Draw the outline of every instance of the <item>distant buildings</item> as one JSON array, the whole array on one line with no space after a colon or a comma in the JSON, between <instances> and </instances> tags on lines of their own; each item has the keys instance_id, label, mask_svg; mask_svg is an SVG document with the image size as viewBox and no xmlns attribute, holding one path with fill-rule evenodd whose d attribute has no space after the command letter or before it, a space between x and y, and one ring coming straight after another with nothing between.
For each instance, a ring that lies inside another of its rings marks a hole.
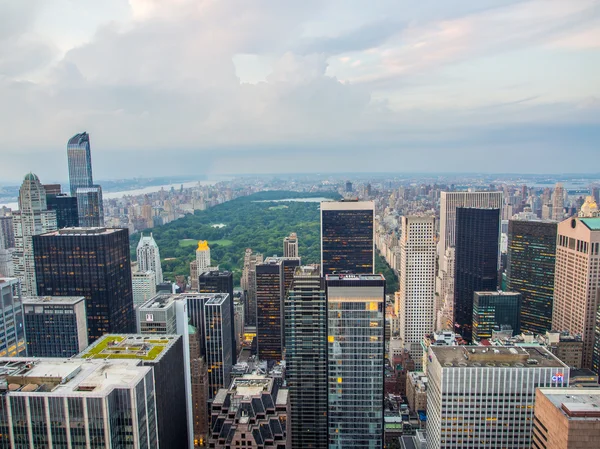
<instances>
[{"instance_id":1,"label":"distant buildings","mask_svg":"<svg viewBox=\"0 0 600 449\"><path fill-rule=\"evenodd\" d=\"M27 347L27 357L71 357L83 351L88 345L88 333L85 301L84 297L55 297L46 296L42 297L29 297L23 298L23 315Z\"/></svg>"},{"instance_id":2,"label":"distant buildings","mask_svg":"<svg viewBox=\"0 0 600 449\"><path fill-rule=\"evenodd\" d=\"M501 447L530 447L531 443L536 388L569 386L569 368L541 347L473 347L469 346L441 347L431 345L428 350L427 443L427 449L442 449L476 447L496 448Z\"/></svg>"},{"instance_id":3,"label":"distant buildings","mask_svg":"<svg viewBox=\"0 0 600 449\"><path fill-rule=\"evenodd\" d=\"M318 266L296 266L292 286L285 300L286 379L289 390L292 418L291 423L292 449L302 449L307 448L328 449L327 406L328 389L327 384L327 305L325 288Z\"/></svg>"},{"instance_id":4,"label":"distant buildings","mask_svg":"<svg viewBox=\"0 0 600 449\"><path fill-rule=\"evenodd\" d=\"M245 324L249 326L256 326L256 266L263 263L263 255L259 253L253 253L251 248L247 248L245 252L244 263L241 280L240 281L241 287L244 292L246 300L245 309Z\"/></svg>"},{"instance_id":5,"label":"distant buildings","mask_svg":"<svg viewBox=\"0 0 600 449\"><path fill-rule=\"evenodd\" d=\"M321 269L323 275L336 273L347 272L366 274L372 274L374 270L375 259L374 244L374 203L370 201L340 201L338 202L321 202Z\"/></svg>"},{"instance_id":6,"label":"distant buildings","mask_svg":"<svg viewBox=\"0 0 600 449\"><path fill-rule=\"evenodd\" d=\"M400 271L399 276L400 282L398 315L400 336L405 349L409 350L411 357L415 362L418 370L420 370L423 352L421 343L424 336L434 331L435 325L435 306L436 252L435 217L425 217L411 216L402 218L402 234L400 240Z\"/></svg>"},{"instance_id":7,"label":"distant buildings","mask_svg":"<svg viewBox=\"0 0 600 449\"><path fill-rule=\"evenodd\" d=\"M564 205L565 191L562 183L557 183L555 187L554 191L552 195L552 219L555 221L561 221L565 219Z\"/></svg>"},{"instance_id":8,"label":"distant buildings","mask_svg":"<svg viewBox=\"0 0 600 449\"><path fill-rule=\"evenodd\" d=\"M494 330L509 327L515 335L521 332L521 304L522 298L520 293L514 292L490 291L474 292L473 309L473 326L472 330L473 340L477 342L482 340L491 338Z\"/></svg>"},{"instance_id":9,"label":"distant buildings","mask_svg":"<svg viewBox=\"0 0 600 449\"><path fill-rule=\"evenodd\" d=\"M596 388L539 388L536 393L532 438L532 448L563 449L589 448L595 447L600 439L600 389Z\"/></svg>"},{"instance_id":10,"label":"distant buildings","mask_svg":"<svg viewBox=\"0 0 600 449\"><path fill-rule=\"evenodd\" d=\"M19 192L19 211L13 213L13 221L15 248L13 254L14 276L21 280L22 295L36 295L36 278L32 237L39 234L57 229L56 212L47 210L46 193L37 175L30 173L24 179Z\"/></svg>"},{"instance_id":11,"label":"distant buildings","mask_svg":"<svg viewBox=\"0 0 600 449\"><path fill-rule=\"evenodd\" d=\"M291 449L289 427L290 415L288 393L287 389L282 388L282 379L261 375L252 375L248 374L233 380L228 388L220 389L213 401L211 407L211 430L208 442L208 448L224 449L228 447L239 447L273 449Z\"/></svg>"},{"instance_id":12,"label":"distant buildings","mask_svg":"<svg viewBox=\"0 0 600 449\"><path fill-rule=\"evenodd\" d=\"M133 301L129 241L128 231L124 229L98 228L67 228L47 233L33 237L38 296L84 296L86 300L89 342L92 343L106 333L129 333L135 331L135 319Z\"/></svg>"},{"instance_id":13,"label":"distant buildings","mask_svg":"<svg viewBox=\"0 0 600 449\"><path fill-rule=\"evenodd\" d=\"M544 222L537 220L527 221L514 219L509 221L508 228L508 261L506 285L507 290L521 293L522 297L521 314L521 327L522 331L540 334L552 329L552 311L554 291L554 276L556 256L557 223L548 221Z\"/></svg>"},{"instance_id":14,"label":"distant buildings","mask_svg":"<svg viewBox=\"0 0 600 449\"><path fill-rule=\"evenodd\" d=\"M160 284L163 283L163 276L161 263L160 252L157 244L153 237L152 233L148 236L144 236L142 232L136 251L138 266L138 270L141 272L151 271L155 273L156 280L156 284Z\"/></svg>"},{"instance_id":15,"label":"distant buildings","mask_svg":"<svg viewBox=\"0 0 600 449\"><path fill-rule=\"evenodd\" d=\"M19 280L15 278L0 278L0 297L2 300L0 304L0 326L3 336L0 340L0 357L5 357L26 356L26 344L24 330L20 288Z\"/></svg>"},{"instance_id":16,"label":"distant buildings","mask_svg":"<svg viewBox=\"0 0 600 449\"><path fill-rule=\"evenodd\" d=\"M472 336L473 304L474 291L493 291L497 290L498 280L499 242L500 224L500 209L481 209L460 207L456 209L455 260L455 286L454 319L455 330L467 341L471 341Z\"/></svg>"},{"instance_id":17,"label":"distant buildings","mask_svg":"<svg viewBox=\"0 0 600 449\"><path fill-rule=\"evenodd\" d=\"M384 382L383 378L385 350L384 332L385 308L385 279L380 275L340 275L326 275L328 329L328 356L328 407L329 449L368 448L381 448L383 444L383 412Z\"/></svg>"},{"instance_id":18,"label":"distant buildings","mask_svg":"<svg viewBox=\"0 0 600 449\"><path fill-rule=\"evenodd\" d=\"M156 289L157 285L155 272L149 270L144 272L140 271L132 273L132 289L134 306L137 307L156 295L157 290Z\"/></svg>"},{"instance_id":19,"label":"distant buildings","mask_svg":"<svg viewBox=\"0 0 600 449\"><path fill-rule=\"evenodd\" d=\"M0 382L7 386L0 397L0 409L11 412L0 414L1 441L4 448L62 447L67 449L78 448L102 448L109 447L158 449L159 430L156 420L158 385L155 386L155 375L150 367L140 366L138 360L92 360L53 358L44 359L2 358L0 362Z\"/></svg>"},{"instance_id":20,"label":"distant buildings","mask_svg":"<svg viewBox=\"0 0 600 449\"><path fill-rule=\"evenodd\" d=\"M291 233L289 236L284 238L283 243L283 257L299 257L298 246L298 239L296 233Z\"/></svg>"}]
</instances>

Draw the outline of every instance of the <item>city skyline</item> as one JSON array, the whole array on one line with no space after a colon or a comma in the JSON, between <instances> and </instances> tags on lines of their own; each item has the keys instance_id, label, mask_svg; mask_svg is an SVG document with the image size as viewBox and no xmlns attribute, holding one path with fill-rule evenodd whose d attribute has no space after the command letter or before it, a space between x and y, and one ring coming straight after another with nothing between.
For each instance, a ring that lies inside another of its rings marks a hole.
<instances>
[{"instance_id":1,"label":"city skyline","mask_svg":"<svg viewBox=\"0 0 600 449\"><path fill-rule=\"evenodd\" d=\"M495 169L501 171L523 170L541 172L594 170L578 161L594 158L599 133L600 100L593 75L600 66L599 4L597 0L463 1L459 2L383 2L367 8L357 2L307 2L273 5L263 0L239 7L232 2L211 2L140 0L83 1L74 6L61 0L0 5L0 24L5 31L0 40L1 66L0 94L9 100L0 110L0 149L6 162L0 170L2 179L33 170L46 180L49 173L67 173L56 153L62 150L64 138L86 128L94 137L94 162L97 177L164 173L165 165L157 163L168 152L170 157L187 159L182 171L194 172L200 164L207 173L271 173L285 171L293 159L295 171L315 171L314 157L340 171L381 171L393 163L406 170L479 170L488 156L497 155ZM344 156L361 154L375 150L380 158L366 161ZM568 148L572 157L564 161L559 156Z\"/></svg>"}]
</instances>

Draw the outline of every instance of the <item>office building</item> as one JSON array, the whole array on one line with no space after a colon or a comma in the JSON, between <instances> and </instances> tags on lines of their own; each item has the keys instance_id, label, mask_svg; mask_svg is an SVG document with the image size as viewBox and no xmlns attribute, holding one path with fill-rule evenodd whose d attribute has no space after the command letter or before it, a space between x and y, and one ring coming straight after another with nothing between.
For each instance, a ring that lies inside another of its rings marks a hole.
<instances>
[{"instance_id":1,"label":"office building","mask_svg":"<svg viewBox=\"0 0 600 449\"><path fill-rule=\"evenodd\" d=\"M581 369L583 362L583 342L581 336L574 336L567 333L551 332L546 332L546 334L537 339L560 360L572 369Z\"/></svg>"},{"instance_id":2,"label":"office building","mask_svg":"<svg viewBox=\"0 0 600 449\"><path fill-rule=\"evenodd\" d=\"M132 289L134 306L137 307L156 295L156 287L157 285L155 272L149 270L144 272L139 271L132 273Z\"/></svg>"},{"instance_id":3,"label":"office building","mask_svg":"<svg viewBox=\"0 0 600 449\"><path fill-rule=\"evenodd\" d=\"M340 275L326 275L327 310L328 316L328 405L329 449L368 448L381 448L383 444L384 359L385 355L384 327L385 315L385 279L380 275Z\"/></svg>"},{"instance_id":4,"label":"office building","mask_svg":"<svg viewBox=\"0 0 600 449\"><path fill-rule=\"evenodd\" d=\"M435 329L435 292L436 270L436 242L435 217L403 216L402 221L402 233L400 241L400 266L399 275L400 283L398 311L399 331L403 347L409 351L411 357L415 362L417 370L422 370L421 363L423 353L421 343L425 335L432 333Z\"/></svg>"},{"instance_id":5,"label":"office building","mask_svg":"<svg viewBox=\"0 0 600 449\"><path fill-rule=\"evenodd\" d=\"M156 403L156 413L158 432L159 448L189 448L188 430L186 384L184 362L184 350L183 337L178 335L165 335L157 337L140 334L107 334L98 340L78 356L81 360L102 359L136 360L141 365L151 367L154 375Z\"/></svg>"},{"instance_id":6,"label":"office building","mask_svg":"<svg viewBox=\"0 0 600 449\"><path fill-rule=\"evenodd\" d=\"M104 226L104 215L102 193L101 186L97 185L95 186L78 188L76 194L76 198L78 209L79 225L83 227L100 227Z\"/></svg>"},{"instance_id":7,"label":"office building","mask_svg":"<svg viewBox=\"0 0 600 449\"><path fill-rule=\"evenodd\" d=\"M0 248L0 277L14 277L14 272L13 255L14 249L6 249Z\"/></svg>"},{"instance_id":8,"label":"office building","mask_svg":"<svg viewBox=\"0 0 600 449\"><path fill-rule=\"evenodd\" d=\"M292 283L294 270L300 265L300 258L290 258L268 257L264 263L256 266L257 327L257 334L258 356L260 360L272 361L276 362L283 359L283 350L285 342L285 333L284 298Z\"/></svg>"},{"instance_id":9,"label":"office building","mask_svg":"<svg viewBox=\"0 0 600 449\"><path fill-rule=\"evenodd\" d=\"M600 218L571 218L558 224L558 234L556 252L556 258L552 323L553 329L560 332L566 331L573 335L581 335L583 342L583 368L591 368L597 373L600 366L600 357L596 368L592 368L592 356L594 349L594 330L599 298L597 293L600 288L600 277L598 271L600 263Z\"/></svg>"},{"instance_id":10,"label":"office building","mask_svg":"<svg viewBox=\"0 0 600 449\"><path fill-rule=\"evenodd\" d=\"M558 222L564 220L565 216L564 206L565 192L562 183L557 183L555 187L554 191L552 195L552 219Z\"/></svg>"},{"instance_id":11,"label":"office building","mask_svg":"<svg viewBox=\"0 0 600 449\"><path fill-rule=\"evenodd\" d=\"M29 297L23 298L23 315L28 357L71 357L83 351L88 345L88 338L86 309L84 297Z\"/></svg>"},{"instance_id":12,"label":"office building","mask_svg":"<svg viewBox=\"0 0 600 449\"><path fill-rule=\"evenodd\" d=\"M13 225L13 218L12 214L8 214L2 215L2 211L0 209L0 248L8 249L15 247L15 241Z\"/></svg>"},{"instance_id":13,"label":"office building","mask_svg":"<svg viewBox=\"0 0 600 449\"><path fill-rule=\"evenodd\" d=\"M544 348L535 346L525 347L437 346L431 345L428 350L427 443L428 449L473 448L530 448L536 388L569 386L569 369Z\"/></svg>"},{"instance_id":14,"label":"office building","mask_svg":"<svg viewBox=\"0 0 600 449\"><path fill-rule=\"evenodd\" d=\"M22 295L36 295L36 278L32 237L39 234L57 229L56 212L47 210L46 195L44 188L36 175L29 173L24 179L19 192L19 211L13 213L13 223L15 246L13 253L13 263L14 275L21 281Z\"/></svg>"},{"instance_id":15,"label":"office building","mask_svg":"<svg viewBox=\"0 0 600 449\"><path fill-rule=\"evenodd\" d=\"M514 336L521 332L521 294L516 292L492 291L474 292L473 309L473 340L478 342L485 339L491 339L494 329L511 327Z\"/></svg>"},{"instance_id":16,"label":"office building","mask_svg":"<svg viewBox=\"0 0 600 449\"><path fill-rule=\"evenodd\" d=\"M231 307L230 314L232 321L235 317L233 289L233 273L229 271L209 270L200 272L198 278L198 293L227 293L231 299L229 303ZM231 331L232 353L232 364L237 363L236 338L236 329L232 322Z\"/></svg>"},{"instance_id":17,"label":"office building","mask_svg":"<svg viewBox=\"0 0 600 449\"><path fill-rule=\"evenodd\" d=\"M362 274L372 274L374 270L375 259L374 242L374 203L370 201L356 201L349 200L336 202L321 202L321 269L323 275L328 274L347 272Z\"/></svg>"},{"instance_id":18,"label":"office building","mask_svg":"<svg viewBox=\"0 0 600 449\"><path fill-rule=\"evenodd\" d=\"M208 375L205 360L201 355L201 338L194 326L189 325L188 331L189 335L189 355L190 353L191 386L192 422L194 446L202 446L206 443L209 430L208 421L208 410L207 406L209 397L209 390Z\"/></svg>"},{"instance_id":19,"label":"office building","mask_svg":"<svg viewBox=\"0 0 600 449\"><path fill-rule=\"evenodd\" d=\"M144 236L142 232L136 251L138 266L138 270L143 272L147 271L151 271L155 273L156 281L157 285L163 283L163 278L159 248L151 232L150 236Z\"/></svg>"},{"instance_id":20,"label":"office building","mask_svg":"<svg viewBox=\"0 0 600 449\"><path fill-rule=\"evenodd\" d=\"M86 301L89 343L93 342L106 333L129 333L135 330L135 319L133 303L131 268L128 231L124 229L106 228L66 228L33 237L38 296L84 296Z\"/></svg>"},{"instance_id":21,"label":"office building","mask_svg":"<svg viewBox=\"0 0 600 449\"><path fill-rule=\"evenodd\" d=\"M0 308L0 332L2 336L0 339L0 357L5 357L26 356L26 343L24 331L22 303L19 280L15 278L0 278L0 297L1 301Z\"/></svg>"},{"instance_id":22,"label":"office building","mask_svg":"<svg viewBox=\"0 0 600 449\"><path fill-rule=\"evenodd\" d=\"M262 375L248 374L233 380L228 388L220 389L211 405L211 427L208 442L208 448L223 449L230 447L239 447L273 449L291 449L289 426L290 416L288 393L287 389L282 388L282 379Z\"/></svg>"},{"instance_id":23,"label":"office building","mask_svg":"<svg viewBox=\"0 0 600 449\"><path fill-rule=\"evenodd\" d=\"M136 311L138 332L142 334L178 334L178 313L176 303L177 295L159 294L148 300L139 306ZM180 318L187 322L187 315Z\"/></svg>"},{"instance_id":24,"label":"office building","mask_svg":"<svg viewBox=\"0 0 600 449\"><path fill-rule=\"evenodd\" d=\"M521 310L521 330L525 332L531 332L537 335L552 329L552 313L554 290L554 276L556 256L557 223L549 221L540 221L510 220L508 227L508 261L506 285L507 290L521 293L522 297Z\"/></svg>"},{"instance_id":25,"label":"office building","mask_svg":"<svg viewBox=\"0 0 600 449\"><path fill-rule=\"evenodd\" d=\"M47 208L56 212L57 224L57 228L60 229L67 227L80 227L77 198L66 194L58 193L50 193L46 189L46 194Z\"/></svg>"},{"instance_id":26,"label":"office building","mask_svg":"<svg viewBox=\"0 0 600 449\"><path fill-rule=\"evenodd\" d=\"M211 263L210 248L207 240L197 242L199 243L196 252L196 259L198 272L201 272L210 267Z\"/></svg>"},{"instance_id":27,"label":"office building","mask_svg":"<svg viewBox=\"0 0 600 449\"><path fill-rule=\"evenodd\" d=\"M536 391L536 401L534 414L531 449L585 449L596 447L600 439L600 388L541 388Z\"/></svg>"},{"instance_id":28,"label":"office building","mask_svg":"<svg viewBox=\"0 0 600 449\"><path fill-rule=\"evenodd\" d=\"M84 132L76 135L69 139L67 146L68 165L69 171L70 190L71 196L75 196L78 188L91 187L93 183L90 142L88 133Z\"/></svg>"},{"instance_id":29,"label":"office building","mask_svg":"<svg viewBox=\"0 0 600 449\"><path fill-rule=\"evenodd\" d=\"M317 449L327 449L327 395L327 305L325 289L318 266L298 266L295 270L292 286L285 300L286 378L290 399L292 419L291 424L291 433L292 449L312 448Z\"/></svg>"},{"instance_id":30,"label":"office building","mask_svg":"<svg viewBox=\"0 0 600 449\"><path fill-rule=\"evenodd\" d=\"M455 330L467 341L471 341L473 312L473 305L474 291L493 291L497 290L499 249L500 213L499 209L486 209L466 208L458 207L456 211L455 271L455 286L454 319Z\"/></svg>"},{"instance_id":31,"label":"office building","mask_svg":"<svg viewBox=\"0 0 600 449\"><path fill-rule=\"evenodd\" d=\"M231 308L230 303L233 299L227 294L216 294L204 304L204 327L206 331L205 338L205 349L208 374L209 392L209 398L213 398L219 389L226 387L231 382L232 354L232 344L231 340L232 334L231 329L233 322L230 312Z\"/></svg>"},{"instance_id":32,"label":"office building","mask_svg":"<svg viewBox=\"0 0 600 449\"><path fill-rule=\"evenodd\" d=\"M253 253L252 249L247 248L245 252L243 269L240 283L241 287L244 292L246 300L245 309L245 324L249 326L256 326L256 265L262 264L264 259L262 254L258 253Z\"/></svg>"},{"instance_id":33,"label":"office building","mask_svg":"<svg viewBox=\"0 0 600 449\"><path fill-rule=\"evenodd\" d=\"M139 448L158 449L158 432L156 420L158 385L155 386L153 371L150 367L142 366L135 360L117 360L45 359L1 358L0 363L0 382L6 386L0 396L0 427L2 431L0 443L5 448L61 448L70 449L93 448Z\"/></svg>"},{"instance_id":34,"label":"office building","mask_svg":"<svg viewBox=\"0 0 600 449\"><path fill-rule=\"evenodd\" d=\"M284 238L283 245L283 257L299 257L298 246L298 239L296 233L291 233L289 236Z\"/></svg>"},{"instance_id":35,"label":"office building","mask_svg":"<svg viewBox=\"0 0 600 449\"><path fill-rule=\"evenodd\" d=\"M353 185L351 181L346 181L345 186L345 192L347 193L351 193L353 190Z\"/></svg>"},{"instance_id":36,"label":"office building","mask_svg":"<svg viewBox=\"0 0 600 449\"><path fill-rule=\"evenodd\" d=\"M424 372L414 371L410 371L407 376L406 392L407 400L410 411L414 412L425 411L427 410L427 386L428 380L426 375Z\"/></svg>"}]
</instances>

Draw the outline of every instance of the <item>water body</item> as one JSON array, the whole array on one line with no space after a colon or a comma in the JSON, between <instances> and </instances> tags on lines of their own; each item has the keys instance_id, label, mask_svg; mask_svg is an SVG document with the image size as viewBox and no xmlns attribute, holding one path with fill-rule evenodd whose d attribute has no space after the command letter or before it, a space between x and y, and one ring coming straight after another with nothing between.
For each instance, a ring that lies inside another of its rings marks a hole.
<instances>
[{"instance_id":1,"label":"water body","mask_svg":"<svg viewBox=\"0 0 600 449\"><path fill-rule=\"evenodd\" d=\"M281 202L316 202L329 201L333 201L331 198L319 197L315 198L292 198L276 200L262 200L254 201L252 202L260 203Z\"/></svg>"}]
</instances>

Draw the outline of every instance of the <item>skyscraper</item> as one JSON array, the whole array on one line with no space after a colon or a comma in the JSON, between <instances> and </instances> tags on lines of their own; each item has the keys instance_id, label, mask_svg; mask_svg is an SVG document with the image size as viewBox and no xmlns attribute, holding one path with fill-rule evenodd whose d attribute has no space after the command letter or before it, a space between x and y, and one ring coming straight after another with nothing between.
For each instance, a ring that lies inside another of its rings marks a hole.
<instances>
[{"instance_id":1,"label":"skyscraper","mask_svg":"<svg viewBox=\"0 0 600 449\"><path fill-rule=\"evenodd\" d=\"M599 298L600 280L598 269L600 262L600 218L574 218L565 220L558 224L558 234L556 250L556 260L552 322L553 329L559 331L567 331L572 335L581 335L584 344L583 353L583 368L591 368L594 343L594 329Z\"/></svg>"},{"instance_id":2,"label":"skyscraper","mask_svg":"<svg viewBox=\"0 0 600 449\"><path fill-rule=\"evenodd\" d=\"M348 200L336 202L321 202L321 269L323 275L338 272L348 272L364 274L372 274L374 270L375 259L374 244L374 203L370 201L357 201Z\"/></svg>"},{"instance_id":3,"label":"skyscraper","mask_svg":"<svg viewBox=\"0 0 600 449\"><path fill-rule=\"evenodd\" d=\"M230 313L231 320L233 321L235 314L234 310L233 291L233 272L228 271L209 270L211 271L204 271L199 274L198 287L198 292L203 293L227 293L231 299L229 302L231 308ZM232 349L231 353L232 357L232 364L237 363L236 344L236 332L235 327L232 322L231 329L231 337Z\"/></svg>"},{"instance_id":4,"label":"skyscraper","mask_svg":"<svg viewBox=\"0 0 600 449\"><path fill-rule=\"evenodd\" d=\"M15 241L13 225L13 218L12 214L1 215L3 214L0 210L0 248L8 249L15 247Z\"/></svg>"},{"instance_id":5,"label":"skyscraper","mask_svg":"<svg viewBox=\"0 0 600 449\"><path fill-rule=\"evenodd\" d=\"M521 294L516 292L488 291L474 293L473 314L473 328L472 330L473 340L478 342L484 339L490 339L495 328L501 329L504 326L510 326L515 336L521 332L521 323L520 319L521 307Z\"/></svg>"},{"instance_id":6,"label":"skyscraper","mask_svg":"<svg viewBox=\"0 0 600 449\"><path fill-rule=\"evenodd\" d=\"M32 237L39 234L57 229L56 212L47 210L46 195L45 190L36 175L29 173L24 179L19 192L19 211L13 213L13 223L15 243L15 249L13 253L14 275L21 280L23 295L36 295L36 278Z\"/></svg>"},{"instance_id":7,"label":"skyscraper","mask_svg":"<svg viewBox=\"0 0 600 449\"><path fill-rule=\"evenodd\" d=\"M67 151L69 172L70 190L71 196L76 196L77 190L79 188L92 187L93 181L89 135L85 132L73 136L68 142Z\"/></svg>"},{"instance_id":8,"label":"skyscraper","mask_svg":"<svg viewBox=\"0 0 600 449\"><path fill-rule=\"evenodd\" d=\"M131 333L136 329L133 302L128 230L124 229L98 228L66 228L36 236L33 241L38 292L39 296L85 296L86 302L89 343L93 342L106 333Z\"/></svg>"},{"instance_id":9,"label":"skyscraper","mask_svg":"<svg viewBox=\"0 0 600 449\"><path fill-rule=\"evenodd\" d=\"M497 290L499 249L500 219L500 209L487 209L465 208L456 208L455 286L454 322L456 331L467 341L471 340L473 309L473 296L475 291L493 291Z\"/></svg>"},{"instance_id":10,"label":"skyscraper","mask_svg":"<svg viewBox=\"0 0 600 449\"><path fill-rule=\"evenodd\" d=\"M232 298L227 294L214 294L204 305L204 328L206 329L205 344L206 359L208 370L209 394L209 398L213 399L219 389L224 388L231 382L232 354L232 350L233 346L231 340L232 335L233 319L230 314Z\"/></svg>"},{"instance_id":11,"label":"skyscraper","mask_svg":"<svg viewBox=\"0 0 600 449\"><path fill-rule=\"evenodd\" d=\"M245 323L249 326L256 326L256 265L262 264L264 259L262 254L258 253L253 253L251 248L247 248L245 252L244 263L240 284L244 292L246 300L245 309Z\"/></svg>"},{"instance_id":12,"label":"skyscraper","mask_svg":"<svg viewBox=\"0 0 600 449\"><path fill-rule=\"evenodd\" d=\"M22 306L19 280L15 278L0 278L0 327L2 334L2 338L0 338L0 357L26 356L26 344L24 331Z\"/></svg>"},{"instance_id":13,"label":"skyscraper","mask_svg":"<svg viewBox=\"0 0 600 449\"><path fill-rule=\"evenodd\" d=\"M291 233L290 235L284 238L283 243L283 257L299 257L298 248L298 239L296 233Z\"/></svg>"},{"instance_id":14,"label":"skyscraper","mask_svg":"<svg viewBox=\"0 0 600 449\"><path fill-rule=\"evenodd\" d=\"M85 299L81 297L29 297L23 298L24 323L27 346L27 357L71 357L83 351L88 345L87 321L85 305Z\"/></svg>"},{"instance_id":15,"label":"skyscraper","mask_svg":"<svg viewBox=\"0 0 600 449\"><path fill-rule=\"evenodd\" d=\"M77 198L60 193L58 194L52 194L46 193L47 206L48 210L52 210L56 212L57 220L57 228L60 229L67 227L77 227L80 225L78 211Z\"/></svg>"},{"instance_id":16,"label":"skyscraper","mask_svg":"<svg viewBox=\"0 0 600 449\"><path fill-rule=\"evenodd\" d=\"M503 347L439 346L431 345L428 350L427 449L482 448L530 448L536 387L561 387L569 385L569 368L542 347Z\"/></svg>"},{"instance_id":17,"label":"skyscraper","mask_svg":"<svg viewBox=\"0 0 600 449\"><path fill-rule=\"evenodd\" d=\"M149 270L144 272L132 272L132 290L134 306L137 307L156 295L156 287L157 285L155 273Z\"/></svg>"},{"instance_id":18,"label":"skyscraper","mask_svg":"<svg viewBox=\"0 0 600 449\"><path fill-rule=\"evenodd\" d=\"M564 215L564 188L562 183L557 183L555 187L554 191L552 195L552 219L555 221L561 221L565 218Z\"/></svg>"},{"instance_id":19,"label":"skyscraper","mask_svg":"<svg viewBox=\"0 0 600 449\"><path fill-rule=\"evenodd\" d=\"M157 284L163 283L163 278L159 248L151 232L150 236L144 236L142 233L136 250L138 266L138 270L142 272L151 271L155 273Z\"/></svg>"},{"instance_id":20,"label":"skyscraper","mask_svg":"<svg viewBox=\"0 0 600 449\"><path fill-rule=\"evenodd\" d=\"M384 371L385 345L384 337L385 315L385 279L380 275L326 275L328 330L328 407L329 449L368 448L382 448L384 432L383 425Z\"/></svg>"},{"instance_id":21,"label":"skyscraper","mask_svg":"<svg viewBox=\"0 0 600 449\"><path fill-rule=\"evenodd\" d=\"M102 188L97 184L96 186L86 187L78 187L76 194L76 198L78 210L79 221L79 225L83 227L100 227L104 226L104 215L102 195Z\"/></svg>"},{"instance_id":22,"label":"skyscraper","mask_svg":"<svg viewBox=\"0 0 600 449\"><path fill-rule=\"evenodd\" d=\"M408 350L416 365L416 370L420 372L423 353L421 343L425 335L433 332L435 325L435 309L434 305L435 297L436 263L435 217L402 216L402 235L400 241L400 282L398 315L400 335L404 348Z\"/></svg>"},{"instance_id":23,"label":"skyscraper","mask_svg":"<svg viewBox=\"0 0 600 449\"><path fill-rule=\"evenodd\" d=\"M510 220L508 231L508 245L507 290L521 293L522 297L521 312L521 331L531 332L537 335L542 334L552 329L552 311L554 291L554 278L556 254L557 222L541 221Z\"/></svg>"},{"instance_id":24,"label":"skyscraper","mask_svg":"<svg viewBox=\"0 0 600 449\"><path fill-rule=\"evenodd\" d=\"M207 240L197 242L199 243L196 252L196 258L198 273L203 271L211 266L211 261L210 248Z\"/></svg>"},{"instance_id":25,"label":"skyscraper","mask_svg":"<svg viewBox=\"0 0 600 449\"><path fill-rule=\"evenodd\" d=\"M317 266L296 267L292 286L285 300L286 374L286 379L289 390L292 418L291 423L292 449L312 448L317 449L327 449L327 339L327 305L324 284Z\"/></svg>"}]
</instances>

